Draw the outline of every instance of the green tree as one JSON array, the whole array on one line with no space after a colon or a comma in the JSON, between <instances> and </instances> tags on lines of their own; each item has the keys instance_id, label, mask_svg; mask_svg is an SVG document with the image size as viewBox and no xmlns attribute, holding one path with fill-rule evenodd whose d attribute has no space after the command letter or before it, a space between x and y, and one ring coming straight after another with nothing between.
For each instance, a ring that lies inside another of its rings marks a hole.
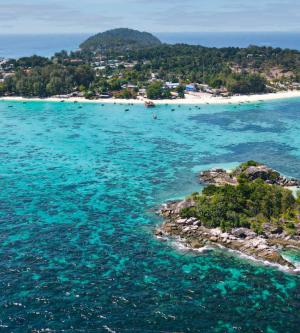
<instances>
[{"instance_id":1,"label":"green tree","mask_svg":"<svg viewBox=\"0 0 300 333\"><path fill-rule=\"evenodd\" d=\"M0 82L0 96L3 96L5 91L5 87L4 83Z\"/></svg>"},{"instance_id":2,"label":"green tree","mask_svg":"<svg viewBox=\"0 0 300 333\"><path fill-rule=\"evenodd\" d=\"M291 226L299 222L298 217L300 206L300 196L295 199L291 191L283 188L277 185L269 185L259 178L253 181L250 180L245 177L239 177L239 182L237 186L226 185L217 187L213 186L206 187L201 194L193 194L192 198L196 203L195 207L186 208L181 211L182 217L195 217L201 221L206 227L221 227L223 230L235 227L250 227L257 232L261 232L263 224L267 222L282 226L283 229L287 227L285 221L291 224L287 229L292 230ZM239 167L241 170L245 164Z\"/></svg>"},{"instance_id":3,"label":"green tree","mask_svg":"<svg viewBox=\"0 0 300 333\"><path fill-rule=\"evenodd\" d=\"M41 96L41 97L45 96L45 89L46 91L44 84L41 82L38 81L33 83L33 96Z\"/></svg>"},{"instance_id":4,"label":"green tree","mask_svg":"<svg viewBox=\"0 0 300 333\"><path fill-rule=\"evenodd\" d=\"M125 99L134 99L136 98L136 94L133 90L129 89L124 89L114 95L115 97Z\"/></svg>"},{"instance_id":5,"label":"green tree","mask_svg":"<svg viewBox=\"0 0 300 333\"><path fill-rule=\"evenodd\" d=\"M74 79L76 83L77 86L84 85L87 89L94 80L95 76L94 77L94 72L91 68L90 66L85 64L86 65L81 65L77 67L76 68L74 72Z\"/></svg>"},{"instance_id":6,"label":"green tree","mask_svg":"<svg viewBox=\"0 0 300 333\"><path fill-rule=\"evenodd\" d=\"M151 83L147 88L146 90L147 96L150 99L162 99L163 97L164 91L163 87L163 83L159 81L158 81Z\"/></svg>"},{"instance_id":7,"label":"green tree","mask_svg":"<svg viewBox=\"0 0 300 333\"><path fill-rule=\"evenodd\" d=\"M179 85L176 90L178 94L178 97L181 98L185 98L185 86L181 85Z\"/></svg>"}]
</instances>

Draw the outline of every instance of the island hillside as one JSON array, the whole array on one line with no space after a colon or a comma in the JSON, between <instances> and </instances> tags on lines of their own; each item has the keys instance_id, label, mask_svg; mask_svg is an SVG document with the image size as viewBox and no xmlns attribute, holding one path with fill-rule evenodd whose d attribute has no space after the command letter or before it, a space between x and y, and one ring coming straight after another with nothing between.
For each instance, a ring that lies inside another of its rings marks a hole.
<instances>
[{"instance_id":1,"label":"island hillside","mask_svg":"<svg viewBox=\"0 0 300 333\"><path fill-rule=\"evenodd\" d=\"M158 236L179 236L184 243L194 249L213 244L222 246L265 261L293 268L293 264L281 255L281 249L288 247L300 248L300 196L295 197L288 187L300 185L299 181L281 176L278 172L256 162L250 161L241 165L230 173L220 169L211 170L201 173L200 180L208 183L202 193L195 193L184 200L165 204L160 211L165 220L164 224L155 231Z\"/></svg>"},{"instance_id":2,"label":"island hillside","mask_svg":"<svg viewBox=\"0 0 300 333\"><path fill-rule=\"evenodd\" d=\"M136 30L125 28L120 28L111 30L101 33L95 35L89 38L80 45L80 49L87 50L104 52L115 51L125 51L145 48L158 46L162 43L158 38L147 32L141 32Z\"/></svg>"},{"instance_id":3,"label":"island hillside","mask_svg":"<svg viewBox=\"0 0 300 333\"><path fill-rule=\"evenodd\" d=\"M188 96L192 98L213 97L228 97L241 94L245 95L292 90L300 90L300 51L268 47L250 46L246 48L214 48L195 45L178 44L174 45L163 44L155 37L149 33L128 29L116 29L95 35L82 43L81 49L70 52L64 51L58 52L50 58L37 56L0 60L0 96L45 97L56 97L60 98L83 97L90 99L107 98L135 99L140 98L157 99L181 99Z\"/></svg>"}]
</instances>

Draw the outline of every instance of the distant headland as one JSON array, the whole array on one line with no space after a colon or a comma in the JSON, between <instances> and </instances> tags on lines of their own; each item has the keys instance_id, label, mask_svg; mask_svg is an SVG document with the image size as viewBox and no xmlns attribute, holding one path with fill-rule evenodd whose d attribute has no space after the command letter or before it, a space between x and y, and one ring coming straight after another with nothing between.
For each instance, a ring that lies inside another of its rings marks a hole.
<instances>
[{"instance_id":1,"label":"distant headland","mask_svg":"<svg viewBox=\"0 0 300 333\"><path fill-rule=\"evenodd\" d=\"M158 38L147 32L142 32L126 28L120 28L111 30L101 33L95 35L89 38L80 45L81 50L87 50L97 52L103 52L107 53L112 52L125 52L131 50L135 50L153 47L160 46L162 43Z\"/></svg>"}]
</instances>

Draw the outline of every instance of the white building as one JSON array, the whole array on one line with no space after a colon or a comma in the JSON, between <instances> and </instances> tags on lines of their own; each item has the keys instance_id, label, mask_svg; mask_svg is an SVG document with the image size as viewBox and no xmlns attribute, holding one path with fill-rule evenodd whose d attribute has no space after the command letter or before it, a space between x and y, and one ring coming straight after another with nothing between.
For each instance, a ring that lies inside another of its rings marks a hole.
<instances>
[{"instance_id":1,"label":"white building","mask_svg":"<svg viewBox=\"0 0 300 333\"><path fill-rule=\"evenodd\" d=\"M166 88L171 89L175 89L179 87L180 85L180 83L176 83L166 82L165 85Z\"/></svg>"}]
</instances>

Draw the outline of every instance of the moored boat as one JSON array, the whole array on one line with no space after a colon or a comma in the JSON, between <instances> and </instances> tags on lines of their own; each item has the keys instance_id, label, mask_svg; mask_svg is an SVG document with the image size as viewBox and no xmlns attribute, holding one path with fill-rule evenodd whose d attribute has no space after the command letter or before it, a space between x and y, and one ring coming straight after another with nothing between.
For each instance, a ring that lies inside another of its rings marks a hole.
<instances>
[{"instance_id":1,"label":"moored boat","mask_svg":"<svg viewBox=\"0 0 300 333\"><path fill-rule=\"evenodd\" d=\"M146 101L145 103L145 107L149 108L154 107L155 107L155 106L154 102L150 101Z\"/></svg>"}]
</instances>

